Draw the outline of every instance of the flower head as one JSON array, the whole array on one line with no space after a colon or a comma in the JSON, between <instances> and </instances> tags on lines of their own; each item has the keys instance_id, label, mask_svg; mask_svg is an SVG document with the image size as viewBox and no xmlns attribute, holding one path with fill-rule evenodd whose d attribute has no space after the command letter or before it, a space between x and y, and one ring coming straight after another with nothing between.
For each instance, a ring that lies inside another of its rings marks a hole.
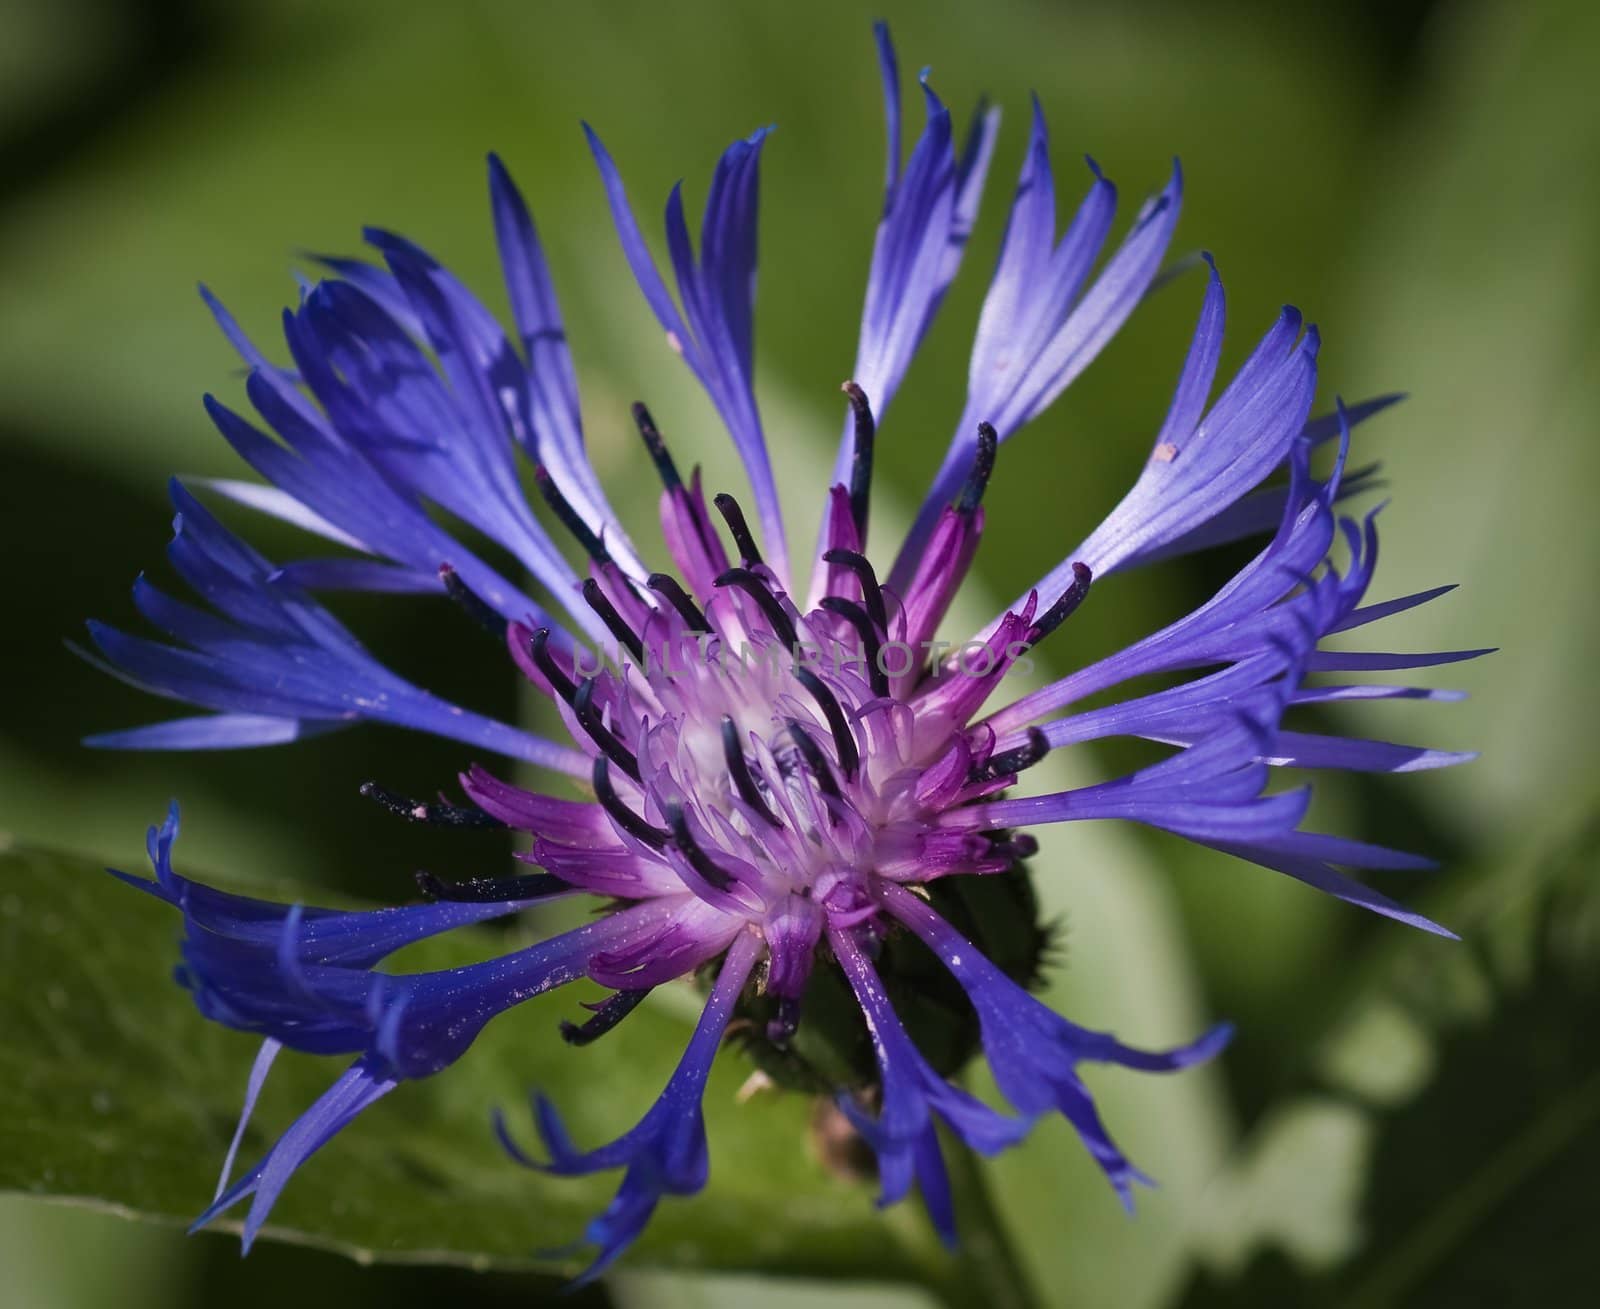
<instances>
[{"instance_id":1,"label":"flower head","mask_svg":"<svg viewBox=\"0 0 1600 1309\"><path fill-rule=\"evenodd\" d=\"M249 1242L295 1169L378 1097L462 1058L486 1022L527 998L585 976L614 992L567 1040L599 1039L658 985L702 971L711 981L702 1019L658 1103L610 1146L581 1150L543 1097L535 1101L540 1155L500 1134L521 1162L564 1175L623 1168L617 1199L587 1229L598 1273L639 1234L661 1197L700 1190L710 1168L701 1102L710 1063L736 1015L749 1053L782 1082L832 1094L877 1155L885 1204L919 1187L943 1235L956 1236L935 1121L986 1155L1018 1142L1040 1114L1062 1113L1126 1202L1142 1176L1115 1145L1078 1071L1088 1061L1166 1072L1208 1057L1227 1039L1224 1026L1179 1049L1149 1053L1065 1020L1028 992L1043 950L1025 865L1045 824L1132 819L1266 866L1392 918L1443 931L1341 870L1419 867L1417 857L1301 829L1309 792L1268 790L1274 767L1403 771L1457 762L1465 756L1286 729L1287 711L1309 702L1446 693L1312 682L1313 673L1428 666L1473 655L1326 652L1323 640L1437 596L1364 603L1378 553L1374 518L1341 520L1335 506L1367 480L1343 472L1351 425L1388 401L1311 421L1319 337L1286 308L1230 382L1214 386L1224 322L1223 283L1211 264L1192 344L1143 474L1106 520L969 640L938 641L984 532L984 497L1002 446L1084 369L1151 287L1179 216L1181 174L1139 209L1120 245L1091 277L1115 220L1116 190L1091 163L1088 193L1059 239L1045 119L1038 106L1001 253L976 332L965 412L910 534L895 552L868 540L876 429L963 258L998 127L998 111L980 111L959 150L949 112L923 79L927 125L902 167L897 64L879 28L891 148L837 470L808 577L794 577L752 381L757 189L765 132L735 142L717 163L696 248L676 189L666 211L674 293L652 259L611 156L588 134L627 260L661 328L723 417L752 484L754 512L682 475L649 411L633 413L656 473L669 572L624 534L585 455L574 375L549 273L528 211L502 165L490 159L490 197L515 330L510 336L448 270L403 237L368 231L383 266L338 257L283 321L292 366L271 362L213 299L207 301L250 368L246 394L272 435L213 399L206 406L224 437L267 483L213 482L214 493L305 527L344 552L278 566L253 551L177 483L172 562L206 609L137 582L134 602L168 642L90 625L111 672L210 713L95 739L111 748L215 748L272 744L369 720L424 731L573 778L564 796L525 789L474 763L459 776L465 806L376 797L419 821L507 826L532 838L522 858L542 871L457 885L421 879L427 902L359 913L270 904L191 883L172 868L177 809L150 839L156 879L123 878L180 909L186 928L180 979L207 1018L264 1038L245 1112L281 1046L353 1060L327 1093L240 1179L224 1186L200 1223L250 1197ZM313 596L338 589L447 593L503 640L511 663L559 710L567 735L556 741L462 710L385 669ZM1234 578L1187 616L1122 651L1017 699L1005 678L1122 569L1261 532L1269 539ZM415 975L380 970L399 947L555 895L599 896L605 911L573 931L471 967ZM1028 795L1027 773L1049 750L1120 735L1169 745L1167 757L1132 774L1068 790ZM497 544L532 578L530 595L438 524L435 507ZM556 520L588 556L580 576L522 496L519 456ZM985 1105L949 1080L980 1049L1011 1111ZM1106 696L1146 674L1164 674L1162 690ZM1338 440L1328 476L1312 475L1313 448ZM995 934L986 904L1022 933Z\"/></svg>"}]
</instances>

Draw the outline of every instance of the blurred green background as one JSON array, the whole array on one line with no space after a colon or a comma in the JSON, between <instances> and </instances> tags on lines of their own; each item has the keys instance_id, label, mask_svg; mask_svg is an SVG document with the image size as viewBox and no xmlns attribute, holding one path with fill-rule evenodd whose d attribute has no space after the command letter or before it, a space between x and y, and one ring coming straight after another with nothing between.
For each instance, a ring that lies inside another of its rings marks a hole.
<instances>
[{"instance_id":1,"label":"blurred green background","mask_svg":"<svg viewBox=\"0 0 1600 1309\"><path fill-rule=\"evenodd\" d=\"M1330 779L1318 807L1326 824L1440 856L1443 874L1395 879L1397 894L1469 931L1474 984L1429 944L1277 878L1141 833L1053 836L1037 864L1069 926L1068 982L1152 1041L1219 1013L1241 1025L1220 1072L1192 1093L1103 1081L1111 1121L1166 1186L1134 1225L1058 1197L1050 1167L1020 1157L995 1175L1047 1304L1524 1303L1494 1272L1536 1261L1554 1289L1589 1261L1559 1220L1527 1222L1528 1199L1586 1195L1554 1161L1596 1157L1593 1067L1579 1034L1598 1017L1587 937L1551 928L1552 902L1583 923L1593 854L1581 824L1596 791L1597 488L1600 484L1600 120L1592 90L1600 20L1582 0L1413 0L1317 6L1235 3L747 4L270 4L0 0L0 517L10 569L0 750L0 833L138 866L145 825L181 796L188 867L394 899L418 865L451 877L481 874L506 858L500 838L431 833L393 823L354 795L375 764L393 788L424 794L464 762L453 746L370 730L278 750L214 756L92 755L77 739L162 713L62 650L89 614L128 623L131 576L162 564L166 474L238 475L197 402L204 390L241 400L236 362L192 290L201 278L268 344L302 250L353 252L368 221L419 239L500 308L482 157L499 150L534 206L574 344L590 444L639 540L650 540L652 488L637 473L625 404L648 397L681 455L736 478L703 398L668 356L616 249L576 121L601 130L647 215L681 175L696 205L717 152L736 134L776 121L764 172L758 383L797 535L809 532L854 341L883 161L870 17L890 18L906 75L925 62L958 112L987 91L1007 113L979 234L880 443L885 496L914 504L959 412L970 333L1020 159L1029 89L1046 105L1064 198L1081 190L1075 157L1091 151L1132 205L1180 154L1189 183L1175 250L1213 250L1229 287L1228 366L1289 299L1324 329L1322 407L1397 388L1411 399L1358 432L1357 459L1382 458L1391 488L1378 598L1457 580L1459 593L1384 627L1384 648L1505 647L1434 680L1472 692L1467 704L1341 708L1340 729L1485 753L1448 775ZM0 1255L11 1305L45 1309L90 1305L530 1303L550 1286L522 1275L362 1268L334 1256L268 1244L241 1266L233 1241L0 1198ZM1016 594L1115 501L1144 458L1175 376L1200 289L1191 277L1153 297L1079 384L1002 457L979 573L995 598ZM403 670L489 710L517 713L517 688L431 603L376 600L340 610ZM1234 557L1166 565L1098 599L1049 658L1068 667L1161 624L1226 576ZM772 1286L637 1273L594 1295L595 1304L748 1303ZM250 522L267 553L293 554L293 536ZM861 1291L861 1304L921 1304L918 1292ZM1049 1249L1091 1231L1067 1272ZM1169 1163L1161 1141L1208 1142Z\"/></svg>"}]
</instances>

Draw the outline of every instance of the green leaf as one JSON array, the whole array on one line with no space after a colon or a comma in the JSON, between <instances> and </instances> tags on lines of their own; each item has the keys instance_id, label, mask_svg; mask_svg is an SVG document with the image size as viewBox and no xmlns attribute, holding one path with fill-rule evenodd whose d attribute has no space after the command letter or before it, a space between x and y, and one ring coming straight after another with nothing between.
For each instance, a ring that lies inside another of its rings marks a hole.
<instances>
[{"instance_id":1,"label":"green leaf","mask_svg":"<svg viewBox=\"0 0 1600 1309\"><path fill-rule=\"evenodd\" d=\"M159 1221L186 1222L207 1205L237 1115L254 1041L200 1020L170 976L179 924L172 910L117 884L88 860L17 848L0 856L0 949L9 963L0 984L8 1017L0 1038L0 1189L105 1207ZM572 1272L579 1261L541 1259L536 1252L569 1243L608 1200L617 1178L554 1179L519 1168L503 1155L488 1129L495 1105L522 1122L527 1088L537 1085L555 1097L579 1142L608 1139L631 1125L657 1095L685 1042L689 1025L668 1008L645 1006L612 1037L584 1050L565 1048L554 1030L581 998L563 993L531 1002L494 1023L459 1065L437 1078L403 1085L310 1161L286 1191L266 1235L342 1251L362 1260L400 1260ZM867 1187L830 1176L811 1152L807 1100L763 1095L739 1104L735 1094L748 1069L724 1057L712 1075L707 1101L714 1179L701 1197L665 1202L629 1260L632 1267L715 1268L924 1282L950 1275L950 1266L912 1205L879 1215ZM333 1079L340 1062L286 1055L275 1069L242 1153L257 1153ZM445 966L504 950L504 939L485 928L419 947L407 963L420 968Z\"/></svg>"}]
</instances>

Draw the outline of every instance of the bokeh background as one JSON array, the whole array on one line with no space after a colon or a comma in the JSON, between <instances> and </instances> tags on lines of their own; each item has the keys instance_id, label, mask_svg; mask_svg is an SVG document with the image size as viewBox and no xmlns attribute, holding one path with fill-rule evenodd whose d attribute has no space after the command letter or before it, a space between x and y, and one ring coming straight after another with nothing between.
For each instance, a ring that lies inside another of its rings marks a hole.
<instances>
[{"instance_id":1,"label":"bokeh background","mask_svg":"<svg viewBox=\"0 0 1600 1309\"><path fill-rule=\"evenodd\" d=\"M1229 367L1287 299L1324 329L1322 404L1403 388L1411 398L1358 432L1358 462L1381 457L1395 503L1385 512L1381 596L1460 581L1454 596L1385 627L1398 648L1500 645L1503 652L1435 679L1473 693L1468 703L1339 710L1341 729L1485 753L1447 775L1332 779L1319 803L1325 822L1441 857L1443 873L1398 879L1398 895L1471 929L1472 985L1438 951L1280 879L1135 832L1102 849L1059 833L1036 866L1063 887L1069 981L1082 943L1095 977L1180 978L1185 994L1149 1025L1225 1013L1241 1028L1201 1107L1103 1081L1112 1119L1150 1171L1169 1177L1160 1141L1206 1136L1146 1218L1082 1248L1069 1275L1048 1248L1102 1222L1057 1196L1047 1168L1000 1170L1001 1196L1049 1304L1520 1303L1542 1283L1556 1294L1593 1256L1573 1246L1580 1162L1597 1160L1593 951L1551 922L1581 922L1593 861L1582 823L1596 792L1595 576L1600 575L1600 121L1592 84L1600 21L1582 0L1411 0L1300 7L1265 3L715 4L465 2L451 5L2 0L0 7L0 524L8 568L0 747L0 832L137 866L145 825L182 796L188 867L393 898L415 866L464 877L506 858L498 838L431 833L394 824L354 795L376 765L394 788L425 793L462 763L453 747L370 730L278 750L209 757L91 754L79 737L161 715L63 650L89 614L128 623L133 573L162 566L168 473L238 474L198 404L203 391L239 398L237 363L193 293L201 278L266 342L307 250L352 252L369 221L417 238L499 306L482 155L500 151L535 207L575 347L591 448L644 540L654 491L632 448L626 402L647 397L683 454L735 477L702 398L668 356L614 244L577 121L600 128L646 213L681 175L696 205L715 155L734 135L776 121L764 166L758 384L802 533L814 521L814 478L836 434L882 177L882 128L869 18L891 19L906 74L925 62L953 107L989 93L1007 113L978 238L879 444L885 496L914 504L959 410L967 344L1021 154L1030 88L1047 107L1063 193L1077 192L1076 155L1091 151L1132 205L1180 154L1189 183L1175 251L1214 251L1230 291ZM510 1304L536 1302L551 1285L524 1275L364 1268L334 1255L269 1244L241 1266L233 1242L20 1199L0 1199L0 1253L9 1303L31 1309L101 1306ZM996 597L1013 595L1115 501L1142 461L1169 394L1200 291L1192 275L1154 296L1087 375L1002 458L979 573ZM516 686L430 603L376 600L340 610L404 670L501 713L518 713ZM1167 565L1096 600L1050 659L1074 664L1159 625L1226 575L1229 557ZM752 1303L772 1285L636 1273L593 1295L594 1304ZM1141 886L1139 912L1071 892L1082 878ZM920 1292L860 1289L861 1304L921 1304ZM289 534L251 522L269 554L296 550Z\"/></svg>"}]
</instances>

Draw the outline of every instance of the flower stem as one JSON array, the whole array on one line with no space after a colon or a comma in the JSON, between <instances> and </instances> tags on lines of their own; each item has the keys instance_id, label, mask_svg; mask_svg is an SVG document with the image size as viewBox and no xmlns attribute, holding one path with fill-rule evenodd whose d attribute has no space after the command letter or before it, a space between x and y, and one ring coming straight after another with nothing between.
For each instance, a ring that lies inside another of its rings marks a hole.
<instances>
[{"instance_id":1,"label":"flower stem","mask_svg":"<svg viewBox=\"0 0 1600 1309\"><path fill-rule=\"evenodd\" d=\"M1042 1309L1043 1302L1037 1296L990 1191L982 1159L951 1133L940 1131L955 1204L960 1245L957 1257L948 1274L930 1288L945 1304L953 1307L980 1304L987 1309Z\"/></svg>"}]
</instances>

